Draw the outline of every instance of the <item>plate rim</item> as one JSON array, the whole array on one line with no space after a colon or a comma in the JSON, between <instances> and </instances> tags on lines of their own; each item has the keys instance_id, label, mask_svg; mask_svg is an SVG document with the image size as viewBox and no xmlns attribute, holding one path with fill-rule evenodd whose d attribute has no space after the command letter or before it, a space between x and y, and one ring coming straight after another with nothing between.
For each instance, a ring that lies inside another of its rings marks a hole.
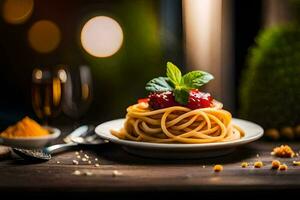
<instances>
[{"instance_id":1,"label":"plate rim","mask_svg":"<svg viewBox=\"0 0 300 200\"><path fill-rule=\"evenodd\" d=\"M107 121L98 125L95 129L96 134L100 137L114 143L124 146L132 147L137 148L158 149L189 149L200 148L205 149L234 147L249 143L254 141L257 140L263 136L264 130L261 126L253 122L249 121L243 119L233 118L233 121L239 121L243 123L247 123L253 125L258 129L258 133L248 138L246 137L237 140L224 142L211 143L193 144L178 144L162 143L140 142L133 141L120 139L112 135L108 136L104 133L101 133L101 127L113 122L120 121L124 121L125 119L126 118L122 118L118 119Z\"/></svg>"}]
</instances>

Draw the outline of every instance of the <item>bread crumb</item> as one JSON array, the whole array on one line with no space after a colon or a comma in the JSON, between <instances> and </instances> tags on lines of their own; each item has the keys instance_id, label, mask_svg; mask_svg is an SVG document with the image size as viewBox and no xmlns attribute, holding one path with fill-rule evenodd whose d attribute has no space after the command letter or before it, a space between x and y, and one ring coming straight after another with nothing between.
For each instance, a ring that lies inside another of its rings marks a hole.
<instances>
[{"instance_id":1,"label":"bread crumb","mask_svg":"<svg viewBox=\"0 0 300 200\"><path fill-rule=\"evenodd\" d=\"M80 163L76 160L74 160L72 161L74 165L78 165Z\"/></svg>"},{"instance_id":2,"label":"bread crumb","mask_svg":"<svg viewBox=\"0 0 300 200\"><path fill-rule=\"evenodd\" d=\"M77 151L74 153L77 155L79 155L79 152Z\"/></svg>"},{"instance_id":3,"label":"bread crumb","mask_svg":"<svg viewBox=\"0 0 300 200\"><path fill-rule=\"evenodd\" d=\"M123 175L123 173L116 170L113 171L113 175L114 177L118 176Z\"/></svg>"},{"instance_id":4,"label":"bread crumb","mask_svg":"<svg viewBox=\"0 0 300 200\"><path fill-rule=\"evenodd\" d=\"M88 160L86 158L82 158L82 161L85 162Z\"/></svg>"},{"instance_id":5,"label":"bread crumb","mask_svg":"<svg viewBox=\"0 0 300 200\"><path fill-rule=\"evenodd\" d=\"M60 164L60 161L56 161L57 164Z\"/></svg>"},{"instance_id":6,"label":"bread crumb","mask_svg":"<svg viewBox=\"0 0 300 200\"><path fill-rule=\"evenodd\" d=\"M84 154L84 157L88 159L89 159L89 156L86 154Z\"/></svg>"},{"instance_id":7,"label":"bread crumb","mask_svg":"<svg viewBox=\"0 0 300 200\"><path fill-rule=\"evenodd\" d=\"M286 164L281 164L278 169L281 171L287 170L288 168Z\"/></svg>"},{"instance_id":8,"label":"bread crumb","mask_svg":"<svg viewBox=\"0 0 300 200\"><path fill-rule=\"evenodd\" d=\"M254 167L256 168L260 168L263 167L263 163L260 161L258 161L254 163Z\"/></svg>"},{"instance_id":9,"label":"bread crumb","mask_svg":"<svg viewBox=\"0 0 300 200\"><path fill-rule=\"evenodd\" d=\"M300 161L293 161L293 165L296 166L300 166Z\"/></svg>"},{"instance_id":10,"label":"bread crumb","mask_svg":"<svg viewBox=\"0 0 300 200\"><path fill-rule=\"evenodd\" d=\"M92 173L93 172L88 171L84 172L84 175L87 176L92 176L94 174Z\"/></svg>"},{"instance_id":11,"label":"bread crumb","mask_svg":"<svg viewBox=\"0 0 300 200\"><path fill-rule=\"evenodd\" d=\"M78 170L76 170L72 173L75 175L81 175L81 172Z\"/></svg>"},{"instance_id":12,"label":"bread crumb","mask_svg":"<svg viewBox=\"0 0 300 200\"><path fill-rule=\"evenodd\" d=\"M89 160L88 163L89 164L93 163Z\"/></svg>"},{"instance_id":13,"label":"bread crumb","mask_svg":"<svg viewBox=\"0 0 300 200\"><path fill-rule=\"evenodd\" d=\"M101 166L97 163L96 162L95 167L99 167Z\"/></svg>"},{"instance_id":14,"label":"bread crumb","mask_svg":"<svg viewBox=\"0 0 300 200\"><path fill-rule=\"evenodd\" d=\"M272 152L271 155L274 155L278 157L290 157L290 158L295 156L295 153L290 146L286 145L282 145L279 147L275 147Z\"/></svg>"},{"instance_id":15,"label":"bread crumb","mask_svg":"<svg viewBox=\"0 0 300 200\"><path fill-rule=\"evenodd\" d=\"M98 161L98 158L95 158L95 161Z\"/></svg>"},{"instance_id":16,"label":"bread crumb","mask_svg":"<svg viewBox=\"0 0 300 200\"><path fill-rule=\"evenodd\" d=\"M223 170L223 166L218 164L214 166L213 170L216 172L224 171Z\"/></svg>"},{"instance_id":17,"label":"bread crumb","mask_svg":"<svg viewBox=\"0 0 300 200\"><path fill-rule=\"evenodd\" d=\"M250 165L246 162L242 162L241 165L242 168L245 168L249 166Z\"/></svg>"},{"instance_id":18,"label":"bread crumb","mask_svg":"<svg viewBox=\"0 0 300 200\"><path fill-rule=\"evenodd\" d=\"M274 169L278 169L279 168L281 164L280 161L276 160L273 160L272 163L272 167L270 168Z\"/></svg>"},{"instance_id":19,"label":"bread crumb","mask_svg":"<svg viewBox=\"0 0 300 200\"><path fill-rule=\"evenodd\" d=\"M77 159L80 159L82 157L79 155L78 154Z\"/></svg>"}]
</instances>

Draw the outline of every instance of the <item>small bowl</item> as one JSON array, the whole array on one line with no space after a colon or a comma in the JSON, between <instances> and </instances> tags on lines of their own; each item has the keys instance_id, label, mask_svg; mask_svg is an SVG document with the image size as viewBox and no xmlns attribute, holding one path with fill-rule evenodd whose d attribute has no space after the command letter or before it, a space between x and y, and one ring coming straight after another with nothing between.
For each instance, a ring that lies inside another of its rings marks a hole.
<instances>
[{"instance_id":1,"label":"small bowl","mask_svg":"<svg viewBox=\"0 0 300 200\"><path fill-rule=\"evenodd\" d=\"M33 149L39 149L44 147L50 142L56 139L60 136L61 132L59 129L53 127L45 126L43 127L48 130L50 133L50 134L45 136L31 137L23 137L11 138L1 137L0 135L0 145L1 145L9 146L14 148Z\"/></svg>"}]
</instances>

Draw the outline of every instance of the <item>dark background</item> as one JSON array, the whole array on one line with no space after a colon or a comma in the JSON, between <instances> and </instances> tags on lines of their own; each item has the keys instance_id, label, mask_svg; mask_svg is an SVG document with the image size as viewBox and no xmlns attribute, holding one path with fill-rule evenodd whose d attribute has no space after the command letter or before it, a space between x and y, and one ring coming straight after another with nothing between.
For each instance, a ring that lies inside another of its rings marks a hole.
<instances>
[{"instance_id":1,"label":"dark background","mask_svg":"<svg viewBox=\"0 0 300 200\"><path fill-rule=\"evenodd\" d=\"M39 0L35 2L33 15L22 25L10 25L0 18L0 84L1 88L0 109L0 119L2 128L8 124L12 123L26 115L36 118L31 105L31 74L34 67L49 66L54 66L58 64L66 64L73 68L83 65L88 65L92 71L94 86L94 98L90 108L83 118L97 123L107 120L123 116L127 106L135 102L137 98L145 96L144 85L151 78L164 74L166 61L172 61L178 65L184 67L185 61L183 49L182 12L181 0L116 0L112 1L106 0L80 0L76 1L66 0ZM235 78L235 98L237 99L240 74L245 65L245 60L248 49L253 43L262 23L262 1L258 0L246 1L233 0L233 13L234 58ZM107 15L116 19L122 26L124 33L124 42L119 52L109 58L94 58L85 53L80 44L79 35L84 22L95 15ZM30 48L27 41L27 32L33 23L42 19L52 20L60 27L62 38L60 45L56 50L48 54L40 54ZM62 115L56 121L70 120ZM235 108L238 109L238 102Z\"/></svg>"}]
</instances>

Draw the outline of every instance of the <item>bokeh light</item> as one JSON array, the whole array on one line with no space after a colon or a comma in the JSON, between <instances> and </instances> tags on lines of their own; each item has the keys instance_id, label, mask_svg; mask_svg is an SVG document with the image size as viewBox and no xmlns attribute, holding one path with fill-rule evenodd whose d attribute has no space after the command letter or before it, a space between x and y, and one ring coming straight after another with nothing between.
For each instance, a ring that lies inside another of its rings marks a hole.
<instances>
[{"instance_id":1,"label":"bokeh light","mask_svg":"<svg viewBox=\"0 0 300 200\"><path fill-rule=\"evenodd\" d=\"M65 70L64 69L60 69L59 71L58 69L58 76L62 83L66 83L67 79L67 74Z\"/></svg>"},{"instance_id":2,"label":"bokeh light","mask_svg":"<svg viewBox=\"0 0 300 200\"><path fill-rule=\"evenodd\" d=\"M98 16L89 20L84 26L81 32L81 42L83 47L87 52L93 56L98 57L108 57L113 55L119 50L122 45L123 41L123 33L122 29L118 23L113 19L109 17L105 16Z\"/></svg>"},{"instance_id":3,"label":"bokeh light","mask_svg":"<svg viewBox=\"0 0 300 200\"><path fill-rule=\"evenodd\" d=\"M33 74L35 79L37 80L41 80L43 75L43 72L39 69L35 69Z\"/></svg>"},{"instance_id":4,"label":"bokeh light","mask_svg":"<svg viewBox=\"0 0 300 200\"><path fill-rule=\"evenodd\" d=\"M4 19L7 23L14 24L20 24L25 22L31 15L33 11L34 3L34 1L32 0L4 0L2 9L3 7L2 14Z\"/></svg>"},{"instance_id":5,"label":"bokeh light","mask_svg":"<svg viewBox=\"0 0 300 200\"><path fill-rule=\"evenodd\" d=\"M46 20L41 20L33 24L28 33L28 38L30 46L36 51L40 53L48 53L56 49L58 46L60 42L61 38L61 33L59 28L54 22Z\"/></svg>"}]
</instances>

